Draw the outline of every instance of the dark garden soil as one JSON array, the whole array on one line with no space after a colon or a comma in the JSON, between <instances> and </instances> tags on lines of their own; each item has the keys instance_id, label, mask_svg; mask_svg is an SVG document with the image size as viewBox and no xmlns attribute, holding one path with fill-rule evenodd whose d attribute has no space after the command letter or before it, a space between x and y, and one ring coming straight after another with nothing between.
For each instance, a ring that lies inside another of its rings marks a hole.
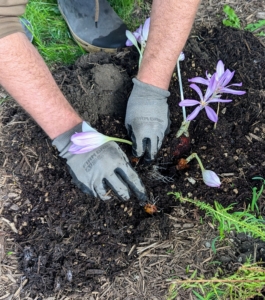
<instances>
[{"instance_id":1,"label":"dark garden soil","mask_svg":"<svg viewBox=\"0 0 265 300\"><path fill-rule=\"evenodd\" d=\"M106 202L91 198L81 192L73 185L64 160L58 157L57 150L51 146L51 142L39 127L13 102L6 102L2 114L2 134L4 138L1 149L0 164L5 166L7 175L15 175L21 190L20 194L11 194L7 200L4 214L5 218L13 222L18 230L15 239L19 246L20 258L20 267L27 280L25 292L33 298L40 293L46 297L59 292L69 295L78 291L90 293L99 290L106 281L112 282L121 274L126 276L138 258L137 248L145 243L155 231L160 242L171 240L174 227L174 215L184 207L168 192L181 192L184 196L205 201L211 204L216 200L224 206L235 203L235 210L242 210L251 200L251 188L260 184L251 179L255 176L265 176L265 48L252 34L228 28L216 28L210 30L206 29L190 37L184 50L186 59L181 63L185 98L198 99L197 95L189 87L188 79L197 76L204 76L206 71L213 73L220 58L228 69L236 71L232 82L243 82L242 89L248 92L242 96L227 95L234 101L220 107L219 121L215 130L203 111L190 125L191 143L191 152L196 152L202 160L206 169L214 170L220 176L222 183L221 188L210 188L203 183L198 165L193 160L188 171L177 171L172 163L171 144L182 121L181 109L178 104L180 98L177 76L174 72L170 88L169 102L172 122L170 134L166 138L154 164L146 166L140 161L135 167L146 187L151 199L155 199L159 212L154 215L148 215L133 196L129 202L122 202L113 195L113 200ZM73 66L58 68L53 74L56 81L67 98L84 119L88 121L101 132L107 135L127 138L124 122L126 103L132 87L131 79L136 75L138 55L132 48L114 55L101 53L82 56ZM228 273L237 268L240 255L253 253L253 241L248 240L248 247L244 247L244 240L239 238L238 243L228 261L223 258L223 268ZM195 223L205 214L186 204L185 220ZM265 245L260 242L255 254L257 260L265 259L262 249ZM131 147L121 144L122 148L131 159ZM162 292L156 294L156 290L153 286L154 299L163 299ZM191 252L183 266L190 264L190 260L195 254ZM261 213L265 214L264 197L260 204ZM170 269L168 277L178 274L177 269ZM139 299L152 299L149 297L139 296ZM202 261L208 258L200 256L198 260ZM204 276L213 276L211 271ZM102 296L100 299L115 299ZM170 254L166 260L170 263ZM168 287L164 287L164 296ZM188 234L184 239L189 240Z\"/></svg>"}]
</instances>

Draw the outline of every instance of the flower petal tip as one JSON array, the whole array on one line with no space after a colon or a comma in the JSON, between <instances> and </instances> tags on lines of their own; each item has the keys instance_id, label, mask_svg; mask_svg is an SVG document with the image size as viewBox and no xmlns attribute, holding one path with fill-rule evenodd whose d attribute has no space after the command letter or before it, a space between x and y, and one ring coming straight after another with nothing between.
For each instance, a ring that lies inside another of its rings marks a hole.
<instances>
[{"instance_id":1,"label":"flower petal tip","mask_svg":"<svg viewBox=\"0 0 265 300\"><path fill-rule=\"evenodd\" d=\"M217 174L214 172L210 170L205 170L202 172L203 178L203 180L205 184L211 187L220 187L221 183L221 182Z\"/></svg>"}]
</instances>

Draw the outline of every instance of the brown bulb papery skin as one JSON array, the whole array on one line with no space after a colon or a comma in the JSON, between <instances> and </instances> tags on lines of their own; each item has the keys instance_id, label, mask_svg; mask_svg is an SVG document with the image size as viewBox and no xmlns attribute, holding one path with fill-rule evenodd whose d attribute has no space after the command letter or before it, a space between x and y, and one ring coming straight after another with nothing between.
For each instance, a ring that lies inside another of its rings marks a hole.
<instances>
[{"instance_id":1,"label":"brown bulb papery skin","mask_svg":"<svg viewBox=\"0 0 265 300\"><path fill-rule=\"evenodd\" d=\"M174 138L171 145L171 153L172 159L174 162L181 157L188 155L191 147L190 144L190 137L185 137L187 136L183 135L178 138Z\"/></svg>"},{"instance_id":2,"label":"brown bulb papery skin","mask_svg":"<svg viewBox=\"0 0 265 300\"><path fill-rule=\"evenodd\" d=\"M152 215L153 214L157 212L158 211L156 205L148 203L144 206L144 211L147 213Z\"/></svg>"},{"instance_id":3,"label":"brown bulb papery skin","mask_svg":"<svg viewBox=\"0 0 265 300\"><path fill-rule=\"evenodd\" d=\"M186 160L187 159L182 158L178 160L176 167L177 170L184 170L189 168L189 166Z\"/></svg>"},{"instance_id":4,"label":"brown bulb papery skin","mask_svg":"<svg viewBox=\"0 0 265 300\"><path fill-rule=\"evenodd\" d=\"M140 158L132 156L131 158L130 156L130 161L133 167L137 166L140 160Z\"/></svg>"}]
</instances>

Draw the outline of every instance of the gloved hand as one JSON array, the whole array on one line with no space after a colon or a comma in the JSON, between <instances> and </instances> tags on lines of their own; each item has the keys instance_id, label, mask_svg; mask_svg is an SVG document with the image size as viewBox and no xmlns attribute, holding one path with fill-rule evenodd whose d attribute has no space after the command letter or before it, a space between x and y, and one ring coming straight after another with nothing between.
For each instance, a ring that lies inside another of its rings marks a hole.
<instances>
[{"instance_id":1,"label":"gloved hand","mask_svg":"<svg viewBox=\"0 0 265 300\"><path fill-rule=\"evenodd\" d=\"M128 101L125 122L128 133L133 143L133 155L137 157L144 155L146 161L153 160L161 146L165 134L169 132L170 121L169 116L169 111L167 102L167 98L171 94L167 91L162 89L142 82L134 78L133 80L134 86L132 92Z\"/></svg>"},{"instance_id":2,"label":"gloved hand","mask_svg":"<svg viewBox=\"0 0 265 300\"><path fill-rule=\"evenodd\" d=\"M67 151L72 143L70 139L73 134L77 132L82 132L82 123L70 130L62 134L53 140L53 145L56 146L60 153L60 156L66 159L73 181L83 192L95 197L99 197L103 200L107 200L111 198L107 193L110 188L123 200L127 201L130 197L130 190L132 190L140 201L143 202L147 201L147 198L144 187L136 172L132 168L126 156L117 143L110 141L89 152L81 154L73 154Z\"/></svg>"}]
</instances>

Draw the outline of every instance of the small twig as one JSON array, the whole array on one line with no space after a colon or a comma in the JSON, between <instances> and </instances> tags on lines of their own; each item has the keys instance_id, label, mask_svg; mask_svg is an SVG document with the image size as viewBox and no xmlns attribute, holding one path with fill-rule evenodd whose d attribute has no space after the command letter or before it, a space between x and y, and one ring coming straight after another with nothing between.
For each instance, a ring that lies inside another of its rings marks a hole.
<instances>
[{"instance_id":1,"label":"small twig","mask_svg":"<svg viewBox=\"0 0 265 300\"><path fill-rule=\"evenodd\" d=\"M38 169L38 165L39 167L40 159L36 164L34 171L34 175Z\"/></svg>"},{"instance_id":2,"label":"small twig","mask_svg":"<svg viewBox=\"0 0 265 300\"><path fill-rule=\"evenodd\" d=\"M21 151L20 152L24 158L24 159L31 170L31 171L35 172L34 171L26 155Z\"/></svg>"},{"instance_id":3,"label":"small twig","mask_svg":"<svg viewBox=\"0 0 265 300\"><path fill-rule=\"evenodd\" d=\"M136 247L135 243L131 248L128 254L128 256L130 256Z\"/></svg>"},{"instance_id":4,"label":"small twig","mask_svg":"<svg viewBox=\"0 0 265 300\"><path fill-rule=\"evenodd\" d=\"M77 75L81 88L83 89L86 95L88 95L89 94L85 87L84 87L81 79L79 75Z\"/></svg>"},{"instance_id":5,"label":"small twig","mask_svg":"<svg viewBox=\"0 0 265 300\"><path fill-rule=\"evenodd\" d=\"M16 233L18 233L18 230L16 228L14 223L9 221L10 220L3 218L5 217L1 217L1 219L0 220L1 220L8 224L12 230Z\"/></svg>"},{"instance_id":6,"label":"small twig","mask_svg":"<svg viewBox=\"0 0 265 300\"><path fill-rule=\"evenodd\" d=\"M251 54L251 51L249 46L246 40L244 38L244 42L250 54Z\"/></svg>"},{"instance_id":7,"label":"small twig","mask_svg":"<svg viewBox=\"0 0 265 300\"><path fill-rule=\"evenodd\" d=\"M15 293L12 298L13 299L19 296L20 293L23 287L27 284L28 280L29 279L25 279L21 284L17 291Z\"/></svg>"}]
</instances>

